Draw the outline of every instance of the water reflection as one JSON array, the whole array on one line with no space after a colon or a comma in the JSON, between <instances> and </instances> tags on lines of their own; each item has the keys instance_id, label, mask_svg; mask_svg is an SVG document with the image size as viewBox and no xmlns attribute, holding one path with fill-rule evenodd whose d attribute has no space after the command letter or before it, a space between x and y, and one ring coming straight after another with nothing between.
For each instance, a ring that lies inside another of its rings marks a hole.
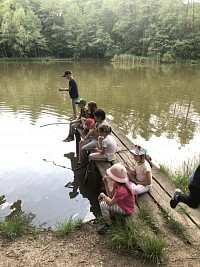
<instances>
[{"instance_id":1,"label":"water reflection","mask_svg":"<svg viewBox=\"0 0 200 267\"><path fill-rule=\"evenodd\" d=\"M6 219L10 219L14 217L12 216L14 216L20 212L22 212L22 206L21 208L22 202L21 200L19 200L15 201L11 206L10 204L10 209L12 210L10 214L6 216Z\"/></svg>"},{"instance_id":2,"label":"water reflection","mask_svg":"<svg viewBox=\"0 0 200 267\"><path fill-rule=\"evenodd\" d=\"M6 201L5 195L1 195L3 196L0 196L0 205L4 204Z\"/></svg>"},{"instance_id":3,"label":"water reflection","mask_svg":"<svg viewBox=\"0 0 200 267\"><path fill-rule=\"evenodd\" d=\"M73 181L66 184L65 187L69 189L69 195L70 199L76 198L79 193L85 198L89 200L90 204L90 210L94 215L96 217L100 215L100 210L98 202L98 198L99 192L100 194L99 187L100 177L98 177L97 173L93 172L89 175L88 173L88 178L90 182L87 184L84 183L85 170L84 168L74 173L74 179ZM77 165L77 157L75 157L75 153L68 153L64 155L64 156L70 159L72 164L71 163L72 169L76 167Z\"/></svg>"},{"instance_id":4,"label":"water reflection","mask_svg":"<svg viewBox=\"0 0 200 267\"><path fill-rule=\"evenodd\" d=\"M75 173L70 169L76 165L77 159L75 142L67 143L62 142L68 132L68 119L71 115L71 103L68 93L58 92L58 86L66 87L66 80L61 77L64 69L72 69L79 86L80 97L84 97L88 101L94 100L123 131L135 143L139 143L146 147L153 160L159 163L170 165L172 169L179 167L184 160L199 153L200 135L200 93L199 89L200 79L200 66L170 65L139 65L132 62L128 64L96 62L60 62L56 63L48 62L44 63L32 62L0 62L0 124L1 128L0 135L0 145L1 149L0 160L0 208L1 212L0 217L4 217L10 214L10 205L20 200L23 211L36 213L35 224L46 222L50 225L54 225L57 220L63 220L72 216L84 218L89 217L93 214L98 214L99 210L97 199L96 178L90 176L90 182L86 187L83 183L83 172Z\"/></svg>"}]
</instances>

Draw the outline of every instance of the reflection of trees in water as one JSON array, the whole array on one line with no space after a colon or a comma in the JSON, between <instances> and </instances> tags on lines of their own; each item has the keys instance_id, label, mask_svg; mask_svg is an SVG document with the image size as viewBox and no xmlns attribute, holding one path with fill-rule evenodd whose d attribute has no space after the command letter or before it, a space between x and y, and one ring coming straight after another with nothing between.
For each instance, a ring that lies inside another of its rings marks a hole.
<instances>
[{"instance_id":1,"label":"reflection of trees in water","mask_svg":"<svg viewBox=\"0 0 200 267\"><path fill-rule=\"evenodd\" d=\"M20 215L20 217L23 213L26 217L27 215L30 221L32 221L35 217L35 215L31 213L30 213L26 215L24 211L22 211L22 200L18 200L14 201L10 206L10 209L11 211L9 215L5 216L5 219L6 221L11 219L15 216ZM0 196L0 205L4 204L5 202L6 204L6 200L5 195L1 195L3 196Z\"/></svg>"},{"instance_id":2,"label":"reflection of trees in water","mask_svg":"<svg viewBox=\"0 0 200 267\"><path fill-rule=\"evenodd\" d=\"M77 66L69 63L69 68L72 67L80 87L80 93L88 100L96 100L99 107L105 109L106 113L114 117L114 122L122 128L125 133L132 133L134 139L138 134L147 140L154 134L157 136L166 133L169 138L179 137L181 144L187 143L192 138L196 128L195 122L191 119L194 109L199 119L200 110L199 97L200 70L199 66L189 66L164 64L129 64L89 63L79 62ZM66 114L66 100L69 101L68 94L62 94L54 87L66 84L66 80L62 79L60 72L63 72L65 65L61 63L33 63L28 62L14 63L8 62L0 67L2 75L1 86L7 90L1 92L3 101L14 111L24 109L24 104L29 111L30 117L35 121L40 117L44 107L46 114L51 113L53 109L58 114ZM181 112L181 116L177 116L181 106L182 110L188 109L188 112ZM87 80L84 79L85 73L89 74Z\"/></svg>"},{"instance_id":3,"label":"reflection of trees in water","mask_svg":"<svg viewBox=\"0 0 200 267\"><path fill-rule=\"evenodd\" d=\"M21 212L22 212L21 205L22 205L22 201L20 200L18 200L14 202L13 203L10 207L11 211L12 210L10 214L6 216L6 219L10 219L17 214Z\"/></svg>"},{"instance_id":4,"label":"reflection of trees in water","mask_svg":"<svg viewBox=\"0 0 200 267\"><path fill-rule=\"evenodd\" d=\"M147 140L149 140L152 135L160 136L164 133L169 139L178 138L183 145L189 143L193 138L198 126L196 122L200 115L194 112L194 108L192 102L188 102L176 102L169 106L168 103L162 106L158 104L156 109L155 106L157 105L152 105L152 107L149 107L149 111L147 114L147 108L144 113L138 109L137 111L137 106L133 106L135 110L130 111L129 117L125 114L121 114L121 116L116 117L117 119L112 122L119 125L123 130L125 134L132 133L132 137L134 140L138 134Z\"/></svg>"},{"instance_id":5,"label":"reflection of trees in water","mask_svg":"<svg viewBox=\"0 0 200 267\"><path fill-rule=\"evenodd\" d=\"M0 205L4 204L6 201L5 195L1 195L3 196L0 196Z\"/></svg>"},{"instance_id":6,"label":"reflection of trees in water","mask_svg":"<svg viewBox=\"0 0 200 267\"><path fill-rule=\"evenodd\" d=\"M18 200L14 202L10 205L10 209L12 210L10 214L6 216L6 219L10 219L15 215L20 212L22 212L21 206L22 202L21 200ZM6 200L5 195L1 195L3 196L0 196L0 205L4 204L5 202L6 204Z\"/></svg>"},{"instance_id":7,"label":"reflection of trees in water","mask_svg":"<svg viewBox=\"0 0 200 267\"><path fill-rule=\"evenodd\" d=\"M131 76L123 83L124 86L122 90L115 88L115 97L110 97L109 106L114 107L109 113L114 117L114 123L121 127L126 134L131 133L134 140L138 134L147 140L153 135L160 136L164 134L170 138L179 138L181 144L187 143L192 139L194 134L197 130L198 125L194 121L193 116L195 110L199 120L200 107L198 99L199 99L199 90L198 81L200 76L198 75L199 68L184 67L179 65L161 65L153 67L149 65L150 66L136 67L130 72ZM113 94L112 90L109 94Z\"/></svg>"}]
</instances>

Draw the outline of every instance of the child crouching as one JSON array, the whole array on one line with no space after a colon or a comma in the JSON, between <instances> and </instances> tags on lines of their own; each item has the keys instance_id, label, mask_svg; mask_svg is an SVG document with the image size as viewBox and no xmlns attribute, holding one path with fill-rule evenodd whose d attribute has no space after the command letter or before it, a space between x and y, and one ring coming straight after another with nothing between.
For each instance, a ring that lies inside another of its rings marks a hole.
<instances>
[{"instance_id":1,"label":"child crouching","mask_svg":"<svg viewBox=\"0 0 200 267\"><path fill-rule=\"evenodd\" d=\"M126 168L121 164L117 163L118 164L114 164L111 168L107 169L107 172L108 176L104 176L103 179L103 183L104 183L107 195L103 193L102 193L98 196L101 211L106 223L97 232L101 235L106 233L108 229L112 224L111 217L110 218L111 213L115 213L123 215L130 215L134 210L135 201L135 197L134 190L129 186L128 181ZM108 178L111 178L113 181L113 185L111 190L109 187L108 182Z\"/></svg>"}]
</instances>

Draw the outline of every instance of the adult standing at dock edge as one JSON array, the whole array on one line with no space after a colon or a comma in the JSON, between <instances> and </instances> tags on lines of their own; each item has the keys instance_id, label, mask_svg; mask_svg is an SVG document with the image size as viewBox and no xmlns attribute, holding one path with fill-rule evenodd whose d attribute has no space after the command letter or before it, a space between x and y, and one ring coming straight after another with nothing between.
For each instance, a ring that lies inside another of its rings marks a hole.
<instances>
[{"instance_id":1,"label":"adult standing at dock edge","mask_svg":"<svg viewBox=\"0 0 200 267\"><path fill-rule=\"evenodd\" d=\"M59 91L68 91L72 102L73 116L69 119L76 119L77 115L76 102L77 102L79 97L78 90L78 86L76 81L73 77L72 71L68 70L67 70L63 73L65 74L61 77L65 77L69 81L68 86L68 88L65 88L59 87Z\"/></svg>"},{"instance_id":2,"label":"adult standing at dock edge","mask_svg":"<svg viewBox=\"0 0 200 267\"><path fill-rule=\"evenodd\" d=\"M170 205L173 209L181 202L194 209L198 208L200 205L200 164L199 164L196 169L190 177L190 181L188 186L189 192L188 194L184 194L180 189L176 189L174 193L174 195L170 201Z\"/></svg>"}]
</instances>

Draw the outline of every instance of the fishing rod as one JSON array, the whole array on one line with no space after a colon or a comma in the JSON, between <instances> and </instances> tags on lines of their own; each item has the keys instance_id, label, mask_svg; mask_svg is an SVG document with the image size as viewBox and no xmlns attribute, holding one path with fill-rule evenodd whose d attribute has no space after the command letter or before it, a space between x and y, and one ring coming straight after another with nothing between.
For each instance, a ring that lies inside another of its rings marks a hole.
<instances>
[{"instance_id":1,"label":"fishing rod","mask_svg":"<svg viewBox=\"0 0 200 267\"><path fill-rule=\"evenodd\" d=\"M56 166L64 168L71 170L72 170L72 168L61 165L56 164L55 162L50 160L44 159L43 160L43 161L52 163Z\"/></svg>"},{"instance_id":2,"label":"fishing rod","mask_svg":"<svg viewBox=\"0 0 200 267\"><path fill-rule=\"evenodd\" d=\"M39 126L42 127L49 126L49 125L62 124L70 124L70 122L64 122L66 123L62 122L64 123L51 123Z\"/></svg>"}]
</instances>

